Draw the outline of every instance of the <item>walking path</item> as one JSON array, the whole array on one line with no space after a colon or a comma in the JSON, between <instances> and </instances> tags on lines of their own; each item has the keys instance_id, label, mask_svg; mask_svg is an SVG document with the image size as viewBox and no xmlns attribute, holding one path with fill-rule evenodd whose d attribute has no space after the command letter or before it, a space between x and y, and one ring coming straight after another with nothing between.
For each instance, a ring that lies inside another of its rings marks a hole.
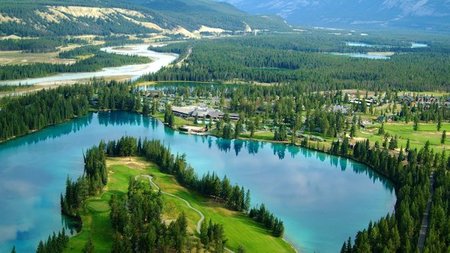
<instances>
[{"instance_id":1,"label":"walking path","mask_svg":"<svg viewBox=\"0 0 450 253\"><path fill-rule=\"evenodd\" d=\"M163 194L173 197L182 201L191 209L200 215L200 219L197 223L196 227L196 231L200 234L201 228L202 223L204 222L205 218L204 214L199 210L195 208L186 200L180 197L173 194L162 191L159 186L155 183L153 181L153 177L149 175L138 175L134 178L136 179L140 177L143 177L148 179L149 183L155 187L157 191L159 191ZM235 252L231 250L226 247L225 246L225 250L230 253L234 253Z\"/></svg>"},{"instance_id":2,"label":"walking path","mask_svg":"<svg viewBox=\"0 0 450 253\"><path fill-rule=\"evenodd\" d=\"M424 211L421 227L419 234L418 243L417 247L418 247L420 252L423 252L424 245L428 231L429 221L429 215L432 202L432 198L434 193L434 184L435 180L434 177L434 173L433 171L430 177L430 196L428 200L425 212Z\"/></svg>"},{"instance_id":3,"label":"walking path","mask_svg":"<svg viewBox=\"0 0 450 253\"><path fill-rule=\"evenodd\" d=\"M162 191L159 186L154 183L153 181L153 177L149 175L139 175L135 178L143 177L148 179L149 183L155 187L157 191L161 191L161 193L169 196L173 197L182 201L191 209L200 215L200 219L197 223L196 227L196 231L200 234L201 226L205 218L204 214L200 211L192 206L188 201L180 197L173 194Z\"/></svg>"}]
</instances>

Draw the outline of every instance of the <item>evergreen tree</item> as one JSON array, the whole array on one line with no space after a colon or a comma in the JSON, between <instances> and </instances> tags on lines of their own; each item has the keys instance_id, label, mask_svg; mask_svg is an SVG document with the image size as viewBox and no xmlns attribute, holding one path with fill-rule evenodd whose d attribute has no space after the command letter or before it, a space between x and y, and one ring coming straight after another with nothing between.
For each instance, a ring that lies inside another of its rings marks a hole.
<instances>
[{"instance_id":1,"label":"evergreen tree","mask_svg":"<svg viewBox=\"0 0 450 253\"><path fill-rule=\"evenodd\" d=\"M414 131L418 131L419 127L419 119L417 115L414 117L414 122L413 129Z\"/></svg>"}]
</instances>

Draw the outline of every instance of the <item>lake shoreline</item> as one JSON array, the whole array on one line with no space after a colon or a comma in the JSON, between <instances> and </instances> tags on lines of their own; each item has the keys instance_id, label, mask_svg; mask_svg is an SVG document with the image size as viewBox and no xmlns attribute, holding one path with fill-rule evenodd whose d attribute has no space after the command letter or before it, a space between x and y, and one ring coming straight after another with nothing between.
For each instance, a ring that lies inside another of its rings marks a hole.
<instances>
[{"instance_id":1,"label":"lake shoreline","mask_svg":"<svg viewBox=\"0 0 450 253\"><path fill-rule=\"evenodd\" d=\"M313 147L304 147L298 144L294 145L285 140L285 142L265 140L261 140L253 138L242 138L238 139L226 139L229 140L256 141L262 143L270 143L283 145L287 147L289 146L301 148L308 150L315 151L328 155L348 159L355 162L365 166L373 172L380 176L396 188L394 184L384 175L369 165L351 158L352 157L348 157L337 155L333 155L325 150L318 149ZM163 126L173 130L174 132L181 133L179 130L171 128L156 117L143 115L141 112L131 112L119 110L111 110L107 109L101 110L91 108L87 114L69 119L57 124L50 125L38 130L35 130L27 134L10 139L6 141L0 142L0 148L1 145L20 138L31 134L39 132L42 130L63 124L77 119L78 118L86 117L93 114L97 113L106 112L126 112L138 115L143 117L147 117L151 119L156 120L162 124ZM297 244L290 240L286 236L284 238L290 246L298 252L302 252L300 247L296 247ZM219 136L212 134L206 135L207 136L223 139ZM395 193L395 202L396 204L397 199ZM387 211L387 213L390 213L392 209ZM395 205L392 207L395 211Z\"/></svg>"}]
</instances>

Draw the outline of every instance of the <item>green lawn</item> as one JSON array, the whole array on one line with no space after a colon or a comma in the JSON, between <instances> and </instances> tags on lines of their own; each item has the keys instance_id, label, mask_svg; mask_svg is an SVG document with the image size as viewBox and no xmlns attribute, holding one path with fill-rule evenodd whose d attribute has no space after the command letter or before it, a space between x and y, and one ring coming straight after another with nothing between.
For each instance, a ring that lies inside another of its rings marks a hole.
<instances>
[{"instance_id":1,"label":"green lawn","mask_svg":"<svg viewBox=\"0 0 450 253\"><path fill-rule=\"evenodd\" d=\"M259 132L255 132L253 137L252 138L252 139L257 140L269 141L273 141L274 137L274 133L270 131L257 131ZM244 133L246 134L242 134L241 137L246 138L250 138L250 133Z\"/></svg>"},{"instance_id":2,"label":"green lawn","mask_svg":"<svg viewBox=\"0 0 450 253\"><path fill-rule=\"evenodd\" d=\"M109 206L108 204L111 194L126 194L129 178L140 174L151 175L154 177L153 181L164 191L178 196L190 202L192 206L201 211L205 216L205 222L211 220L216 223L220 223L224 225L225 234L228 240L226 246L232 250L236 250L240 244L246 249L246 252L294 252L290 245L280 238L276 238L270 235L270 232L245 215L225 209L222 204L212 201L184 188L178 184L173 176L160 172L158 168L154 165L146 162L139 158L111 158L107 160L109 171L109 181L103 194L99 197L89 199L85 206L85 211L82 216L83 224L82 231L77 235L71 238L66 252L80 252L90 235L95 245L95 252L110 252L112 244L112 229L109 222ZM188 229L192 234L196 234L196 225L201 216L193 210L188 208L185 203L178 199L167 195L163 195L164 202L163 219L167 221L175 220L183 211L185 213L188 221Z\"/></svg>"},{"instance_id":3,"label":"green lawn","mask_svg":"<svg viewBox=\"0 0 450 253\"><path fill-rule=\"evenodd\" d=\"M418 131L413 131L413 123L385 123L384 127L386 132L393 136L397 135L399 138L399 147L406 148L407 139L410 139L411 148L415 148L419 149L424 146L427 141L430 141L431 147L437 152L442 152L442 150L450 150L450 123L442 123L441 131L437 131L436 123L419 123ZM377 134L379 126L371 128L367 129L361 129L357 135L357 137L367 138L373 143L376 141L383 143L384 137ZM445 145L440 143L443 129L447 131L447 139Z\"/></svg>"},{"instance_id":4,"label":"green lawn","mask_svg":"<svg viewBox=\"0 0 450 253\"><path fill-rule=\"evenodd\" d=\"M196 125L193 122L183 118L175 116L174 118L175 122L174 121L175 128L178 127L185 125ZM162 122L164 122L164 113L158 112L152 116Z\"/></svg>"}]
</instances>

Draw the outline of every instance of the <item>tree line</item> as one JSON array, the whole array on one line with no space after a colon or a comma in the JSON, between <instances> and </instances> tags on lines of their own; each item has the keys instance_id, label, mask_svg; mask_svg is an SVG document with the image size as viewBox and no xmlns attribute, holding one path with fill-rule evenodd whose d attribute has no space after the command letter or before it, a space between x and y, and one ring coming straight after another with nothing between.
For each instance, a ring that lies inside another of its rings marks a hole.
<instances>
[{"instance_id":1,"label":"tree line","mask_svg":"<svg viewBox=\"0 0 450 253\"><path fill-rule=\"evenodd\" d=\"M28 39L10 39L0 40L0 51L20 51L28 53L40 53L53 52L57 51L57 48L68 44L69 43L84 43L84 40L72 39L57 38L47 37L40 37L42 38Z\"/></svg>"},{"instance_id":2,"label":"tree line","mask_svg":"<svg viewBox=\"0 0 450 253\"><path fill-rule=\"evenodd\" d=\"M419 150L415 149L403 150L397 155L390 154L387 147L382 147L377 142L372 148L369 141L357 142L352 148L346 140L334 142L330 152L351 158L368 165L374 170L388 178L395 186L397 198L395 213L387 216L376 222L371 222L367 228L357 233L353 245L351 239L344 243L341 252L379 252L383 251L392 252L417 252L417 242L423 214L430 194L430 175L432 170L438 169L442 171L450 171L450 159L444 153L438 154L433 152L429 146L429 142ZM444 183L445 187L441 188L444 195L434 195L433 214L438 213L439 218L431 217L431 223L440 222L448 222L447 218L442 218L446 213L448 218L448 202L445 195L450 192L447 184L448 177L440 175L439 181ZM439 234L448 234L448 227L438 225L433 227L431 234L427 239L427 249L437 249L437 251L425 251L428 252L445 252L448 248L448 238Z\"/></svg>"},{"instance_id":3,"label":"tree line","mask_svg":"<svg viewBox=\"0 0 450 253\"><path fill-rule=\"evenodd\" d=\"M14 137L23 135L33 131L41 129L49 125L57 124L69 119L87 114L89 107L89 101L92 97L93 93L92 87L85 85L76 85L69 87L59 87L55 89L39 91L35 93L15 98L11 98L6 100L0 111L0 142Z\"/></svg>"},{"instance_id":4,"label":"tree line","mask_svg":"<svg viewBox=\"0 0 450 253\"><path fill-rule=\"evenodd\" d=\"M115 81L110 81L94 80L88 85L82 85L62 86L54 89L44 90L18 97L7 97L0 100L0 141L4 141L19 136L41 129L50 125L58 124L70 119L86 115L90 109L106 110L142 111L142 106L138 97L131 92L131 87L129 83L119 83Z\"/></svg>"},{"instance_id":5,"label":"tree line","mask_svg":"<svg viewBox=\"0 0 450 253\"><path fill-rule=\"evenodd\" d=\"M62 253L66 247L69 241L69 236L65 234L67 233L63 230L57 234L53 233L51 236L50 235L46 241L40 241L37 248L36 253ZM15 249L14 247L13 252L15 253Z\"/></svg>"}]
</instances>

